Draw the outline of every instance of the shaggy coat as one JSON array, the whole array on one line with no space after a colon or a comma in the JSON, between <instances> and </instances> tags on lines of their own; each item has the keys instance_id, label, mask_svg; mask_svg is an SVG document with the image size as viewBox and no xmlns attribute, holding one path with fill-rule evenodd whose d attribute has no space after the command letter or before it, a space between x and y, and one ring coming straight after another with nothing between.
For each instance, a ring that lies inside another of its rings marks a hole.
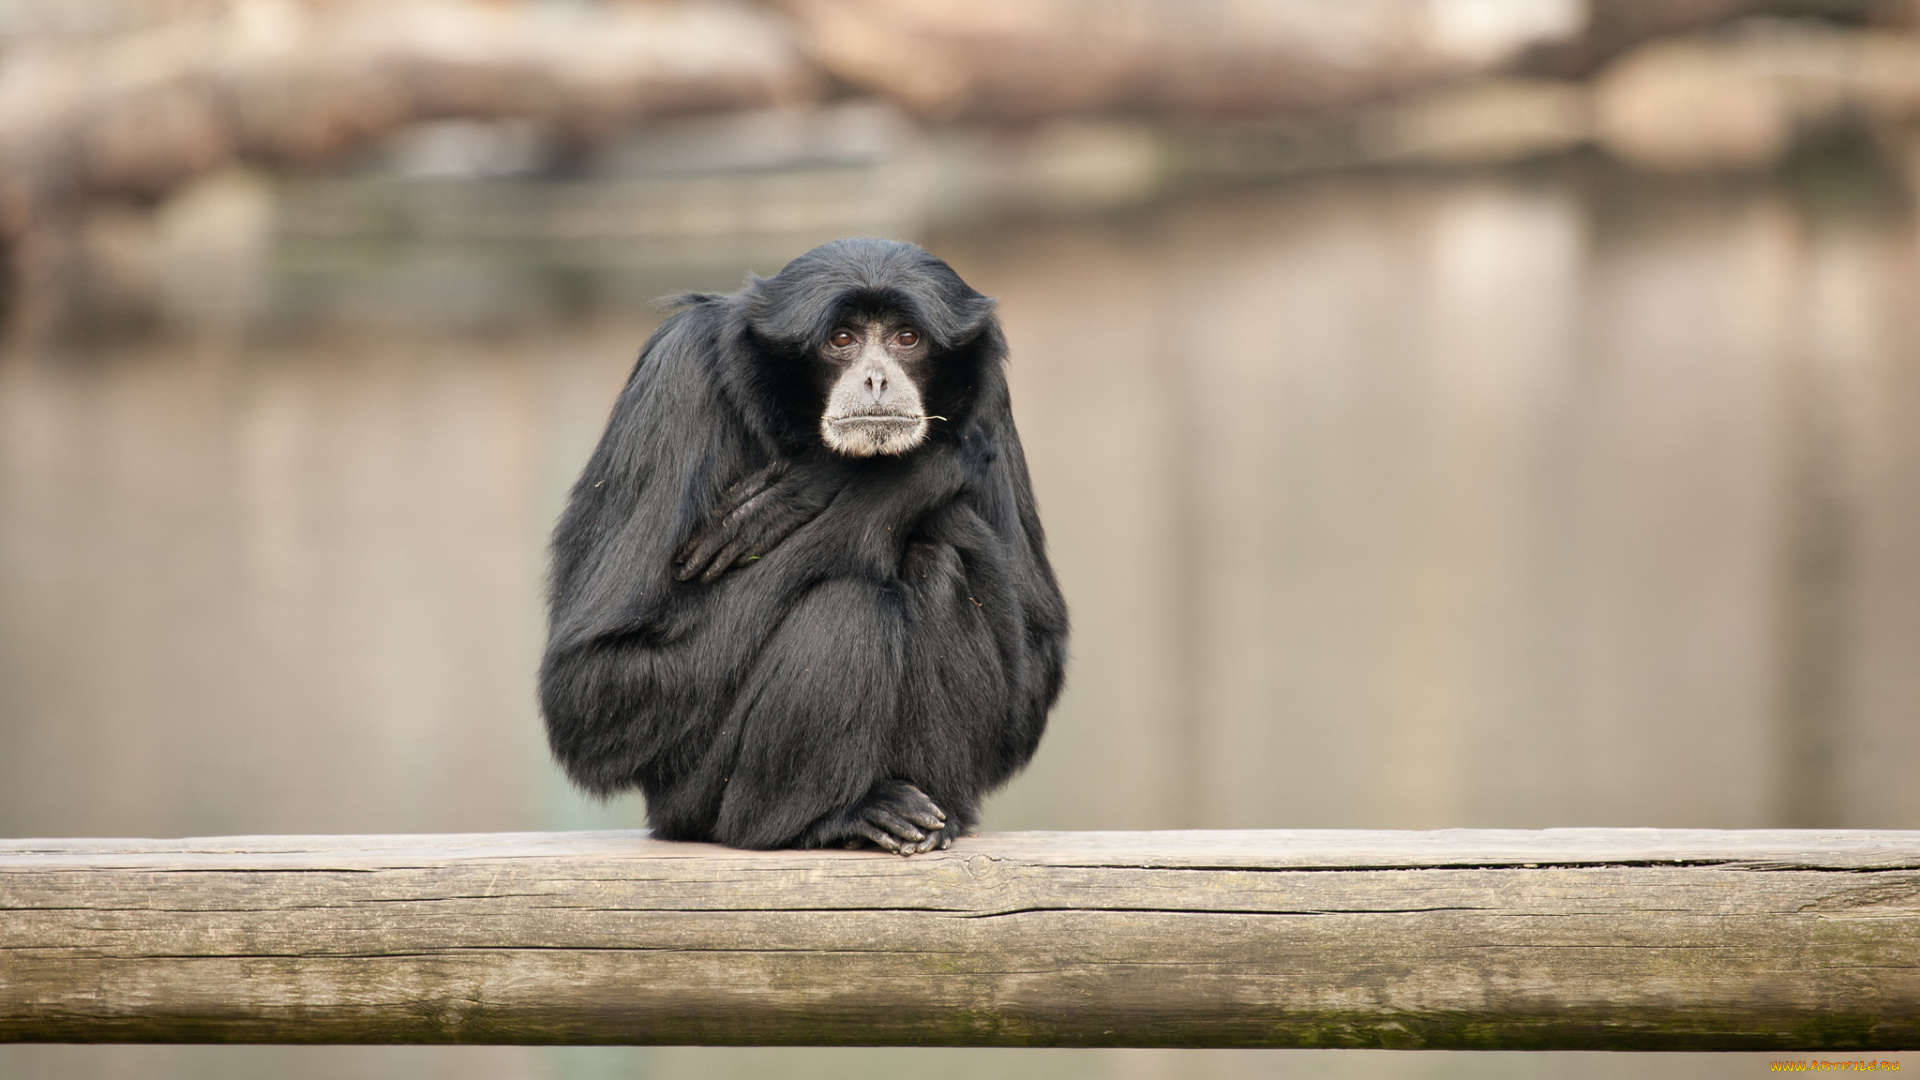
<instances>
[{"instance_id":1,"label":"shaggy coat","mask_svg":"<svg viewBox=\"0 0 1920 1080\"><path fill-rule=\"evenodd\" d=\"M889 782L919 786L960 830L975 822L981 798L1030 760L1062 683L1068 617L1046 550L1003 371L1007 349L990 300L971 289L944 262L909 244L850 239L820 246L734 295L690 294L646 344L560 520L553 540L549 637L538 686L552 751L575 783L601 796L639 786L656 836L764 848L843 842L837 822ZM921 392L932 420L927 440L902 455L850 459L827 450L818 432L829 382L818 348L839 321L859 315L905 317L928 337L932 365ZM743 484L765 492L751 514L732 514L740 555L712 580L679 580L676 560L741 504Z\"/></svg>"}]
</instances>

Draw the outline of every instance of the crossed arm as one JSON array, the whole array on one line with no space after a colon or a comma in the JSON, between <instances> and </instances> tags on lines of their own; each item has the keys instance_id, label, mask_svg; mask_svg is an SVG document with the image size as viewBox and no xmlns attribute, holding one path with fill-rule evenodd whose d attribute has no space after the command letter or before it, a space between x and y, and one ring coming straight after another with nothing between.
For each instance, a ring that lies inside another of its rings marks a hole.
<instances>
[{"instance_id":1,"label":"crossed arm","mask_svg":"<svg viewBox=\"0 0 1920 1080\"><path fill-rule=\"evenodd\" d=\"M674 558L676 580L712 583L730 571L762 558L803 526L827 513L838 520L829 530L840 544L859 545L884 536L897 555L913 526L928 513L958 497L973 481L967 465L950 447L938 447L909 458L885 462L849 462L827 457L778 460L730 486L708 522L697 529Z\"/></svg>"},{"instance_id":2,"label":"crossed arm","mask_svg":"<svg viewBox=\"0 0 1920 1080\"><path fill-rule=\"evenodd\" d=\"M711 520L694 533L675 558L676 578L683 582L697 579L709 584L730 570L762 557L802 525L813 519L830 504L840 488L818 469L781 460L733 484Z\"/></svg>"}]
</instances>

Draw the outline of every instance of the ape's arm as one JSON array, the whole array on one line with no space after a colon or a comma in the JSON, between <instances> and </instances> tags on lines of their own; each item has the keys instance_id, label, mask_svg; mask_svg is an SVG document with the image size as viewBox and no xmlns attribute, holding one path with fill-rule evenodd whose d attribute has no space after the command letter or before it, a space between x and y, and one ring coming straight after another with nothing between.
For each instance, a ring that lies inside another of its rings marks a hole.
<instances>
[{"instance_id":1,"label":"ape's arm","mask_svg":"<svg viewBox=\"0 0 1920 1080\"><path fill-rule=\"evenodd\" d=\"M988 390L982 402L982 430L985 440L978 453L986 479L972 486L963 502L1001 542L1009 594L1018 598L1018 611L1002 622L1001 641L1018 644L1002 653L1009 682L1009 713L998 731L997 768L989 783L997 786L1030 760L1043 733L1047 714L1062 690L1067 656L1068 610L1045 550L1045 539L1021 442L1014 426L1004 382Z\"/></svg>"},{"instance_id":2,"label":"ape's arm","mask_svg":"<svg viewBox=\"0 0 1920 1080\"><path fill-rule=\"evenodd\" d=\"M648 342L615 406L606 431L571 493L554 535L550 651L609 634L655 632L672 591L672 554L719 500L726 483L742 471L751 440L715 386L709 370L717 347L713 313L699 307L676 313Z\"/></svg>"},{"instance_id":3,"label":"ape's arm","mask_svg":"<svg viewBox=\"0 0 1920 1080\"><path fill-rule=\"evenodd\" d=\"M652 646L687 632L699 617L677 602L671 556L748 459L751 437L730 413L709 372L715 345L715 313L703 305L676 314L648 342L614 409L605 434L575 486L554 535L549 637L539 674L539 694L551 748L571 778L587 789L603 795L631 785L690 722L684 673L655 661Z\"/></svg>"},{"instance_id":4,"label":"ape's arm","mask_svg":"<svg viewBox=\"0 0 1920 1080\"><path fill-rule=\"evenodd\" d=\"M820 449L805 451L798 459L776 461L732 485L708 522L700 525L675 558L677 580L712 583L729 571L761 560L801 529L819 520L795 546L810 550L806 560L781 559L779 564L817 571L834 567L869 576L890 576L916 523L986 478L987 461L964 446L937 444L923 447L909 458L852 462Z\"/></svg>"}]
</instances>

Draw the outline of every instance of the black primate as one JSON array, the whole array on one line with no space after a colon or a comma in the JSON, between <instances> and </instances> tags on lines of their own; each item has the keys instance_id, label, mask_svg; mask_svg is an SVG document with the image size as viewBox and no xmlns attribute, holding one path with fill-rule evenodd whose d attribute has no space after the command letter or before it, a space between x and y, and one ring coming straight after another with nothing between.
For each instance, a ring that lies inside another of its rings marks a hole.
<instances>
[{"instance_id":1,"label":"black primate","mask_svg":"<svg viewBox=\"0 0 1920 1080\"><path fill-rule=\"evenodd\" d=\"M640 786L657 836L761 848L871 843L903 854L943 847L975 822L981 797L1029 761L1061 685L1068 617L1045 548L1003 372L1006 349L992 306L940 260L907 243L844 239L818 247L734 295L690 295L646 344L554 533L549 638L538 687L552 749L574 782L599 795Z\"/></svg>"}]
</instances>

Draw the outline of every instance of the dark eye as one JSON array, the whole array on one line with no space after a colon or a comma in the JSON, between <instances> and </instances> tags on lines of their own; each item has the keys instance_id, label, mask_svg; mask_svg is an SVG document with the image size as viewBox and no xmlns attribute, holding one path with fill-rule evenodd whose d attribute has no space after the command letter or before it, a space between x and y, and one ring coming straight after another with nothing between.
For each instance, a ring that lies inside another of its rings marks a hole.
<instances>
[{"instance_id":1,"label":"dark eye","mask_svg":"<svg viewBox=\"0 0 1920 1080\"><path fill-rule=\"evenodd\" d=\"M840 329L833 332L830 336L829 341L832 346L839 348L844 348L852 345L857 338L850 330Z\"/></svg>"},{"instance_id":2,"label":"dark eye","mask_svg":"<svg viewBox=\"0 0 1920 1080\"><path fill-rule=\"evenodd\" d=\"M910 347L916 344L920 338L918 331L911 329L903 329L896 336L896 341L899 345Z\"/></svg>"}]
</instances>

